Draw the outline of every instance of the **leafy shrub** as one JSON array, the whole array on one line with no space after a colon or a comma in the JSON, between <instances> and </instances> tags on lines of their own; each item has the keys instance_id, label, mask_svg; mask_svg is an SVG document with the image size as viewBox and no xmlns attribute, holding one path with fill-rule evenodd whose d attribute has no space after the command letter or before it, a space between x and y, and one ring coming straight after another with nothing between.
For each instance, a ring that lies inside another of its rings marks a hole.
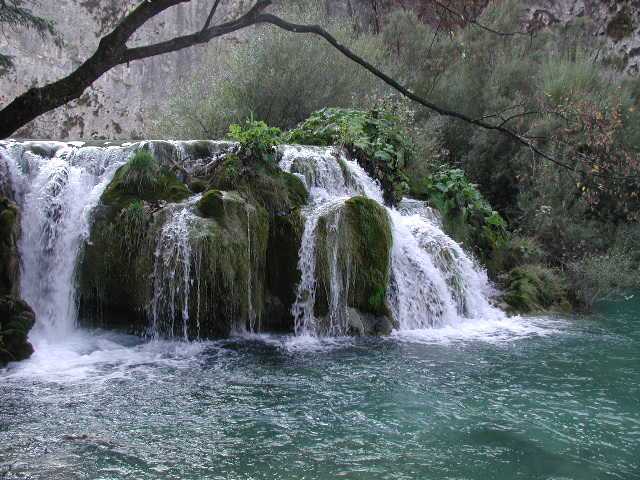
<instances>
[{"instance_id":1,"label":"leafy shrub","mask_svg":"<svg viewBox=\"0 0 640 480\"><path fill-rule=\"evenodd\" d=\"M235 124L230 126L228 137L233 140L239 142L241 154L247 158L261 159L268 162L275 163L275 147L282 142L282 133L279 128L269 127L264 121L247 120L243 125Z\"/></svg>"},{"instance_id":2,"label":"leafy shrub","mask_svg":"<svg viewBox=\"0 0 640 480\"><path fill-rule=\"evenodd\" d=\"M568 264L567 271L573 293L576 297L577 302L587 310L591 309L594 303L600 300L619 297L626 292L640 287L640 225L634 224L619 228L613 235L613 240L609 249L604 253L596 255L587 255Z\"/></svg>"},{"instance_id":3,"label":"leafy shrub","mask_svg":"<svg viewBox=\"0 0 640 480\"><path fill-rule=\"evenodd\" d=\"M162 106L162 111L150 134L167 138L221 138L231 125L253 117L280 128L291 128L317 110L327 106L346 106L362 105L369 93L381 90L381 84L371 75L318 37L287 32L272 26L256 26L248 37L228 48L208 46L210 54L203 60L201 68L190 85L181 84L169 98L169 104ZM301 2L284 2L282 13L288 20L308 24L320 24L338 39L375 63L381 62L384 52L377 37L369 35L355 35L350 20L328 17L321 2Z\"/></svg>"},{"instance_id":4,"label":"leafy shrub","mask_svg":"<svg viewBox=\"0 0 640 480\"><path fill-rule=\"evenodd\" d=\"M327 108L314 113L297 127L288 133L287 140L292 143L319 145L338 145L345 148L356 157L367 171L381 182L385 195L385 200L396 204L408 190L408 180L403 170L413 155L414 147L406 133L402 129L398 117L389 111L381 110L371 110L367 111L335 108Z\"/></svg>"},{"instance_id":5,"label":"leafy shrub","mask_svg":"<svg viewBox=\"0 0 640 480\"><path fill-rule=\"evenodd\" d=\"M442 214L446 230L460 242L469 246L485 260L498 250L506 246L507 236L507 226L505 220L489 204L482 196L475 185L469 182L462 170L442 168L438 171L425 177L413 193L417 197L427 200Z\"/></svg>"}]
</instances>

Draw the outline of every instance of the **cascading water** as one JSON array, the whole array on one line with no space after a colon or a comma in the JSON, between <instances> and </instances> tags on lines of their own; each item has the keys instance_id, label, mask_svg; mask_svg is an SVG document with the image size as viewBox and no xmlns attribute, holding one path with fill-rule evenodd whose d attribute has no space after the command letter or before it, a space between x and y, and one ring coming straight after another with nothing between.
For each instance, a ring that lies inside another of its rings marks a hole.
<instances>
[{"instance_id":1,"label":"cascading water","mask_svg":"<svg viewBox=\"0 0 640 480\"><path fill-rule=\"evenodd\" d=\"M150 334L156 339L163 331L161 323L163 319L168 319L169 323L166 333L173 335L176 331L174 323L177 318L181 319L180 334L184 339L189 339L189 304L192 282L192 250L189 235L189 224L195 217L191 208L199 197L195 197L186 204L180 204L175 207L176 211L172 210L158 237L155 253L153 283L153 298L150 308L151 323ZM199 323L199 315L195 318Z\"/></svg>"},{"instance_id":2,"label":"cascading water","mask_svg":"<svg viewBox=\"0 0 640 480\"><path fill-rule=\"evenodd\" d=\"M88 238L91 213L118 166L125 162L132 150L121 147L83 147L81 143L39 142L0 142L0 155L8 165L15 199L21 208L21 236L19 246L22 262L20 285L21 295L34 309L37 319L35 333L41 333L48 338L66 334L73 328L76 318L75 284L74 277L77 257L83 241Z\"/></svg>"},{"instance_id":3,"label":"cascading water","mask_svg":"<svg viewBox=\"0 0 640 480\"><path fill-rule=\"evenodd\" d=\"M463 319L490 318L503 315L501 311L491 306L488 299L493 292L485 273L463 250L458 244L444 233L436 216L421 202L406 199L395 209L386 207L392 225L393 245L391 256L391 281L387 301L400 330L420 329L454 323ZM301 278L292 312L296 321L296 334L344 334L346 330L346 297L348 293L348 273L340 275L337 266L337 242L331 240L327 242L331 247L329 318L328 327L321 328L314 312L317 285L316 264L316 251L318 240L318 226L320 218L330 218L328 235L338 227L340 206L348 199L361 194L383 205L383 198L380 186L353 160L348 159L342 152L333 149L287 146L282 149L281 168L302 178L310 194L310 205L303 210L306 221L300 249L299 264Z\"/></svg>"}]
</instances>

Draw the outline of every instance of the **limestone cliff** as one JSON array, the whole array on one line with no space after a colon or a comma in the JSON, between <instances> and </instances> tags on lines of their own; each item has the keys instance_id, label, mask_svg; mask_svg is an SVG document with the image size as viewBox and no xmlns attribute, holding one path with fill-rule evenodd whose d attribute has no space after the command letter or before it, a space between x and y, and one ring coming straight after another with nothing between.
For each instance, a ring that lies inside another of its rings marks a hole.
<instances>
[{"instance_id":1,"label":"limestone cliff","mask_svg":"<svg viewBox=\"0 0 640 480\"><path fill-rule=\"evenodd\" d=\"M140 138L157 105L174 87L190 80L208 47L201 46L117 67L108 72L77 100L43 116L18 132L17 137L73 139L121 139ZM0 49L16 58L16 69L0 75L0 107L29 87L54 80L71 72L95 49L101 36L110 30L137 0L58 0L41 2L33 7L36 14L53 20L64 43L60 48L53 41L44 41L34 32L12 32L0 37ZM583 18L590 33L603 39L607 47L603 53L630 72L637 72L640 67L640 0L521 0L524 28L531 30L550 28ZM330 15L354 17L361 28L377 31L387 13L396 8L414 8L425 22L436 24L444 20L452 27L458 22L432 1L410 0L323 0ZM194 0L183 5L170 9L144 27L131 44L147 44L201 29L211 3L204 0ZM489 0L443 0L437 3L445 4L471 18L479 13ZM252 2L248 0L228 0L222 3L217 15L218 20L231 19L246 10ZM216 45L231 46L251 31L247 30L217 40Z\"/></svg>"}]
</instances>

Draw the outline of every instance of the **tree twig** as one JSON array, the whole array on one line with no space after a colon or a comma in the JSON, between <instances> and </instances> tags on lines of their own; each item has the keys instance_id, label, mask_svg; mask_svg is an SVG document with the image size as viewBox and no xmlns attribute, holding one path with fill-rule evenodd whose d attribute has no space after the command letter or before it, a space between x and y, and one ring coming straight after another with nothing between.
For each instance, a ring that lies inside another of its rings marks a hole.
<instances>
[{"instance_id":1,"label":"tree twig","mask_svg":"<svg viewBox=\"0 0 640 480\"><path fill-rule=\"evenodd\" d=\"M210 12L202 29L202 30L206 30L210 25L213 18L218 7L220 3L220 0L215 0L215 2Z\"/></svg>"}]
</instances>

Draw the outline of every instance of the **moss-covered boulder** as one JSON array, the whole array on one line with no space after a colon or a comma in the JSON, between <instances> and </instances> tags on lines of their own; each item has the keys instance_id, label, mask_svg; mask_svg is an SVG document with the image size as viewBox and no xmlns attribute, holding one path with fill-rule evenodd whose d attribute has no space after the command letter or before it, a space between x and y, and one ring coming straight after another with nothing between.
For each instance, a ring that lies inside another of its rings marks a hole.
<instances>
[{"instance_id":1,"label":"moss-covered boulder","mask_svg":"<svg viewBox=\"0 0 640 480\"><path fill-rule=\"evenodd\" d=\"M214 218L220 220L224 219L224 205L225 205L223 192L219 190L209 190L204 193L202 197L198 202L197 206L201 214L205 217Z\"/></svg>"},{"instance_id":2,"label":"moss-covered boulder","mask_svg":"<svg viewBox=\"0 0 640 480\"><path fill-rule=\"evenodd\" d=\"M358 196L350 199L340 206L318 220L316 247L316 271L317 283L316 290L315 315L323 321L333 324L337 321L347 327L344 333L357 334L388 334L392 326L389 309L386 300L389 282L390 254L392 243L392 236L389 219L386 210L372 199ZM349 311L349 308L355 309L359 315Z\"/></svg>"},{"instance_id":3,"label":"moss-covered boulder","mask_svg":"<svg viewBox=\"0 0 640 480\"><path fill-rule=\"evenodd\" d=\"M156 242L167 213L163 206L167 203L178 202L190 196L188 188L168 169L160 165L148 150L138 150L125 165L119 168L102 195L100 204L94 211L94 219L90 237L85 247L80 265L79 285L81 321L102 326L123 326L130 330L142 331L147 325L147 311L153 283L152 279Z\"/></svg>"},{"instance_id":4,"label":"moss-covered boulder","mask_svg":"<svg viewBox=\"0 0 640 480\"><path fill-rule=\"evenodd\" d=\"M5 197L0 197L0 294L11 294L16 295L19 283L19 260L17 246L20 228L19 221L19 211L15 204Z\"/></svg>"},{"instance_id":5,"label":"moss-covered boulder","mask_svg":"<svg viewBox=\"0 0 640 480\"><path fill-rule=\"evenodd\" d=\"M296 288L300 278L298 267L298 256L304 225L300 210L308 199L308 193L302 181L295 175L282 171L272 162L263 159L231 154L215 166L211 175L210 186L215 189L234 190L249 203L263 209L268 214L268 239L266 257L265 302L263 319L261 327L265 330L292 331L294 323L291 308L295 300ZM212 197L212 202L218 202Z\"/></svg>"},{"instance_id":6,"label":"moss-covered boulder","mask_svg":"<svg viewBox=\"0 0 640 480\"><path fill-rule=\"evenodd\" d=\"M33 352L33 346L27 341L28 334L35 322L35 315L33 311L26 302L9 295L2 295L0 298L0 367L5 365L9 362L23 360L31 356Z\"/></svg>"},{"instance_id":7,"label":"moss-covered boulder","mask_svg":"<svg viewBox=\"0 0 640 480\"><path fill-rule=\"evenodd\" d=\"M98 318L98 324L108 326L124 325L128 330L143 331L153 325L161 333L205 338L228 335L234 328L250 328L254 330L292 330L293 320L290 312L298 279L297 260L303 225L300 208L308 199L304 184L295 176L284 172L268 162L231 154L213 165L206 179L201 179L207 186L200 198L192 197L184 184L170 172L156 165L149 155L139 153L117 172L97 208L90 238L85 249L80 268L80 292L82 319ZM186 246L173 248L177 239L166 237L175 234L177 227L184 242L184 228L189 232ZM182 325L184 316L188 315L188 326ZM189 256L188 265L184 265L184 254ZM173 225L178 217L184 223Z\"/></svg>"},{"instance_id":8,"label":"moss-covered boulder","mask_svg":"<svg viewBox=\"0 0 640 480\"><path fill-rule=\"evenodd\" d=\"M109 185L104 192L101 201L106 205L124 208L134 201L141 200L148 202L158 202L162 201L177 202L186 198L191 194L185 184L179 180L173 172L167 168L160 165L148 150L138 150L126 164L118 169Z\"/></svg>"},{"instance_id":9,"label":"moss-covered boulder","mask_svg":"<svg viewBox=\"0 0 640 480\"><path fill-rule=\"evenodd\" d=\"M511 313L528 313L558 311L569 311L571 307L567 299L567 286L563 278L558 272L541 265L527 265L518 267L510 271L505 280L506 289L502 299Z\"/></svg>"},{"instance_id":10,"label":"moss-covered boulder","mask_svg":"<svg viewBox=\"0 0 640 480\"><path fill-rule=\"evenodd\" d=\"M261 322L265 319L264 311L266 259L269 228L268 215L262 207L249 204L237 193L223 192L223 214L219 219L199 217L193 219L189 228L194 286L190 291L190 317L198 324L191 327L199 329L199 336L206 337L226 336L234 329L243 328L258 330L262 328Z\"/></svg>"}]
</instances>

